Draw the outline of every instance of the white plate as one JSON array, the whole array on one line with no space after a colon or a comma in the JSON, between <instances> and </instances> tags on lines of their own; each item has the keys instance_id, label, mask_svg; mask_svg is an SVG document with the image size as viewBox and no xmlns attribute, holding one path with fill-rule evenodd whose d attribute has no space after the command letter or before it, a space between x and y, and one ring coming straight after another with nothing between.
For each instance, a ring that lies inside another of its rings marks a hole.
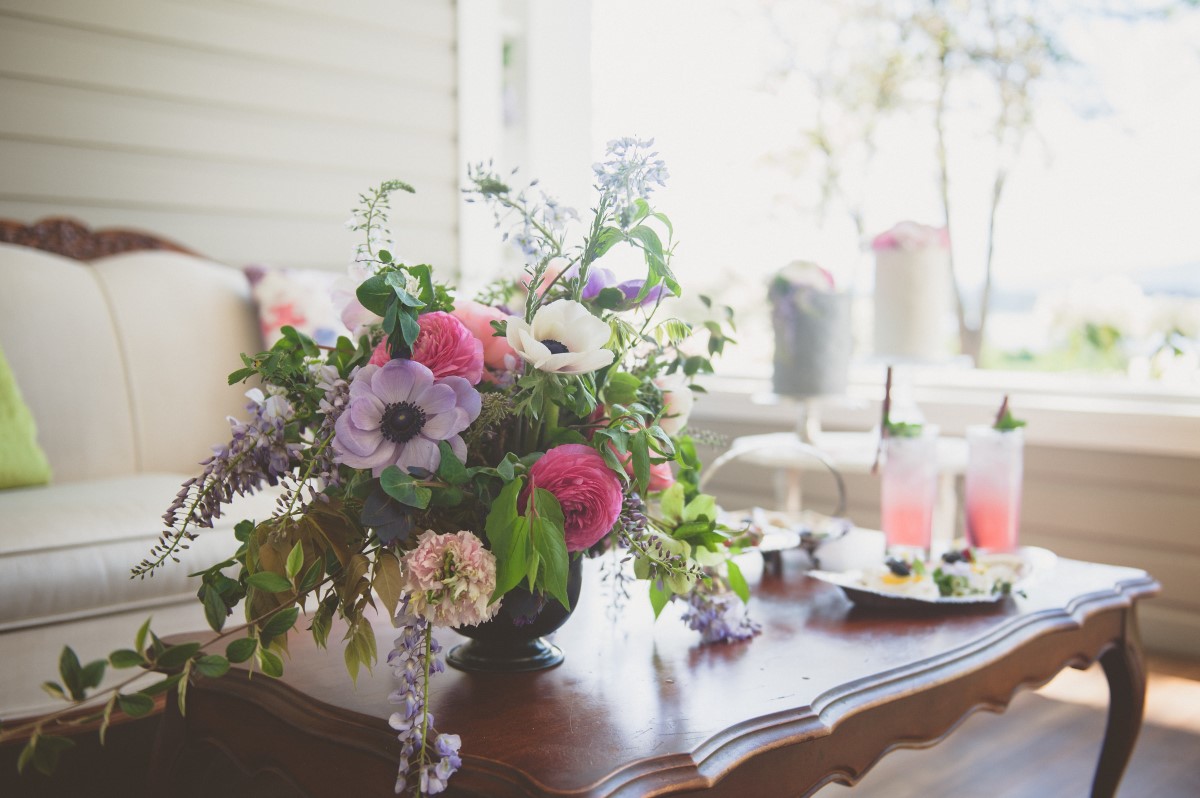
<instances>
[{"instance_id":1,"label":"white plate","mask_svg":"<svg viewBox=\"0 0 1200 798\"><path fill-rule=\"evenodd\" d=\"M807 572L808 576L839 587L852 602L863 607L895 608L912 607L984 606L998 604L1006 598L1005 594L940 597L926 597L886 591L865 583L861 571L834 572L813 570ZM986 565L992 562L996 567L1011 566L1017 574L1012 586L1013 591L1024 590L1054 567L1057 557L1054 553L1040 547L1021 547L1016 554L992 554L984 553L977 555L977 561Z\"/></svg>"}]
</instances>

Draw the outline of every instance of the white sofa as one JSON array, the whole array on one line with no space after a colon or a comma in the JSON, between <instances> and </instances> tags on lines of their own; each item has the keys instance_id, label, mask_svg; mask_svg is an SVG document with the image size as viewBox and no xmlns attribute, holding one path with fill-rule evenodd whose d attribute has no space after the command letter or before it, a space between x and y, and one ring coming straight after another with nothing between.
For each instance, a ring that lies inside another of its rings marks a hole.
<instances>
[{"instance_id":1,"label":"white sofa","mask_svg":"<svg viewBox=\"0 0 1200 798\"><path fill-rule=\"evenodd\" d=\"M177 252L133 252L86 263L26 247L0 243L0 343L38 427L38 438L54 472L46 486L0 490L0 658L7 672L0 682L0 718L28 714L53 705L38 684L54 676L61 645L72 644L85 662L131 644L134 631L149 614L159 635L205 627L189 574L233 552L232 525L243 518L262 518L271 512L273 494L244 499L211 530L203 530L179 564L169 563L152 578L130 580L130 568L144 558L163 530L161 516L184 480L198 473L213 444L229 440L228 415L245 417L245 386L227 386L226 376L241 365L238 353L260 351L261 338L246 279L239 270Z\"/></svg>"}]
</instances>

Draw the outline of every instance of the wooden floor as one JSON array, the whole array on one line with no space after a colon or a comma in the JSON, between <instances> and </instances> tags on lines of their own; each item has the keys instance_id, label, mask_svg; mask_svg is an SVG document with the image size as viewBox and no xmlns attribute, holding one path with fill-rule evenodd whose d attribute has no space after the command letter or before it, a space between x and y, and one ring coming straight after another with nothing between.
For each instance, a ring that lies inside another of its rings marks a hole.
<instances>
[{"instance_id":1,"label":"wooden floor","mask_svg":"<svg viewBox=\"0 0 1200 798\"><path fill-rule=\"evenodd\" d=\"M899 750L888 755L854 788L833 784L818 792L819 798L1040 798L1068 798L1088 796L1105 723L1108 694L1107 681L1097 665L1083 672L1069 669L1038 691L1020 693L1004 714L976 713L939 745L925 750ZM1119 792L1119 798L1200 798L1200 664L1154 658L1150 662L1146 715L1139 741Z\"/></svg>"},{"instance_id":2,"label":"wooden floor","mask_svg":"<svg viewBox=\"0 0 1200 798\"><path fill-rule=\"evenodd\" d=\"M1096 666L1084 672L1068 670L1037 692L1021 692L1003 716L982 712L971 717L943 742L927 750L901 750L887 755L854 789L832 784L818 792L820 798L1071 798L1087 796L1105 722L1108 688L1101 672ZM1200 664L1154 659L1150 663L1146 719L1139 742L1118 798L1197 798L1200 794ZM111 732L108 750L101 752L93 739L81 740L79 749L68 753L59 777L15 779L15 748L0 748L0 797L15 798L26 796L140 795L157 718L147 718Z\"/></svg>"}]
</instances>

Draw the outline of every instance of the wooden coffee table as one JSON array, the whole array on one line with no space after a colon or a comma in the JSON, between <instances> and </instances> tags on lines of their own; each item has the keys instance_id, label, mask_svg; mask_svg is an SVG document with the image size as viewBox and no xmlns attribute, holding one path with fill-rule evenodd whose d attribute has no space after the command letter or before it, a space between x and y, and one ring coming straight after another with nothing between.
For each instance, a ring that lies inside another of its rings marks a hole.
<instances>
[{"instance_id":1,"label":"wooden coffee table","mask_svg":"<svg viewBox=\"0 0 1200 798\"><path fill-rule=\"evenodd\" d=\"M885 753L899 747L923 747L938 741L974 710L1003 711L1018 688L1041 685L1067 666L1082 668L1099 660L1112 688L1109 718L1092 795L1113 796L1140 730L1146 681L1135 621L1135 602L1159 591L1158 583L1139 570L1064 560L1024 598L1008 599L990 610L933 614L891 613L854 608L836 588L808 578L787 558L782 576L765 576L751 607L764 633L750 644L704 646L667 610L655 625L647 601L636 600L612 621L596 569L590 567L576 614L555 637L567 660L558 668L530 674L468 674L450 670L434 678L431 700L439 731L462 735L463 763L446 796L805 796L830 782L853 784ZM386 722L394 679L383 664L353 688L336 645L319 652L307 636L294 635L283 680L235 674L198 683L189 692L186 718L168 701L151 779L157 790L174 784L184 796L254 790L256 794L390 796L399 746ZM377 623L380 658L390 649L394 631ZM438 637L447 649L461 639L447 631Z\"/></svg>"}]
</instances>

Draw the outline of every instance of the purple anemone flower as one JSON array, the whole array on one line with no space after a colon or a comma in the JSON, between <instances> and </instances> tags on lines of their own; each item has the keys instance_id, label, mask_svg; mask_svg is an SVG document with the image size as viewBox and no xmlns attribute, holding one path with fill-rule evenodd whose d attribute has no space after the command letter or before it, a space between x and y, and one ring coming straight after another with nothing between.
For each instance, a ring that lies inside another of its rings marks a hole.
<instances>
[{"instance_id":1,"label":"purple anemone flower","mask_svg":"<svg viewBox=\"0 0 1200 798\"><path fill-rule=\"evenodd\" d=\"M604 288L615 288L624 294L624 304L618 310L626 310L657 302L661 296L673 296L673 292L661 283L650 289L640 301L634 302L646 282L645 279L634 279L618 282L614 271L603 267L592 266L588 273L588 280L581 293L582 299L587 300L595 299ZM574 265L566 276L578 276L578 267Z\"/></svg>"},{"instance_id":2,"label":"purple anemone flower","mask_svg":"<svg viewBox=\"0 0 1200 798\"><path fill-rule=\"evenodd\" d=\"M453 376L437 380L426 366L411 360L394 359L381 366L369 365L358 371L350 385L348 405L336 422L333 446L340 462L355 468L370 468L377 478L387 466L395 465L406 472L413 467L435 472L440 463L439 441L447 441L459 459L466 462L467 447L459 435L478 417L481 407L480 395L466 379Z\"/></svg>"}]
</instances>

